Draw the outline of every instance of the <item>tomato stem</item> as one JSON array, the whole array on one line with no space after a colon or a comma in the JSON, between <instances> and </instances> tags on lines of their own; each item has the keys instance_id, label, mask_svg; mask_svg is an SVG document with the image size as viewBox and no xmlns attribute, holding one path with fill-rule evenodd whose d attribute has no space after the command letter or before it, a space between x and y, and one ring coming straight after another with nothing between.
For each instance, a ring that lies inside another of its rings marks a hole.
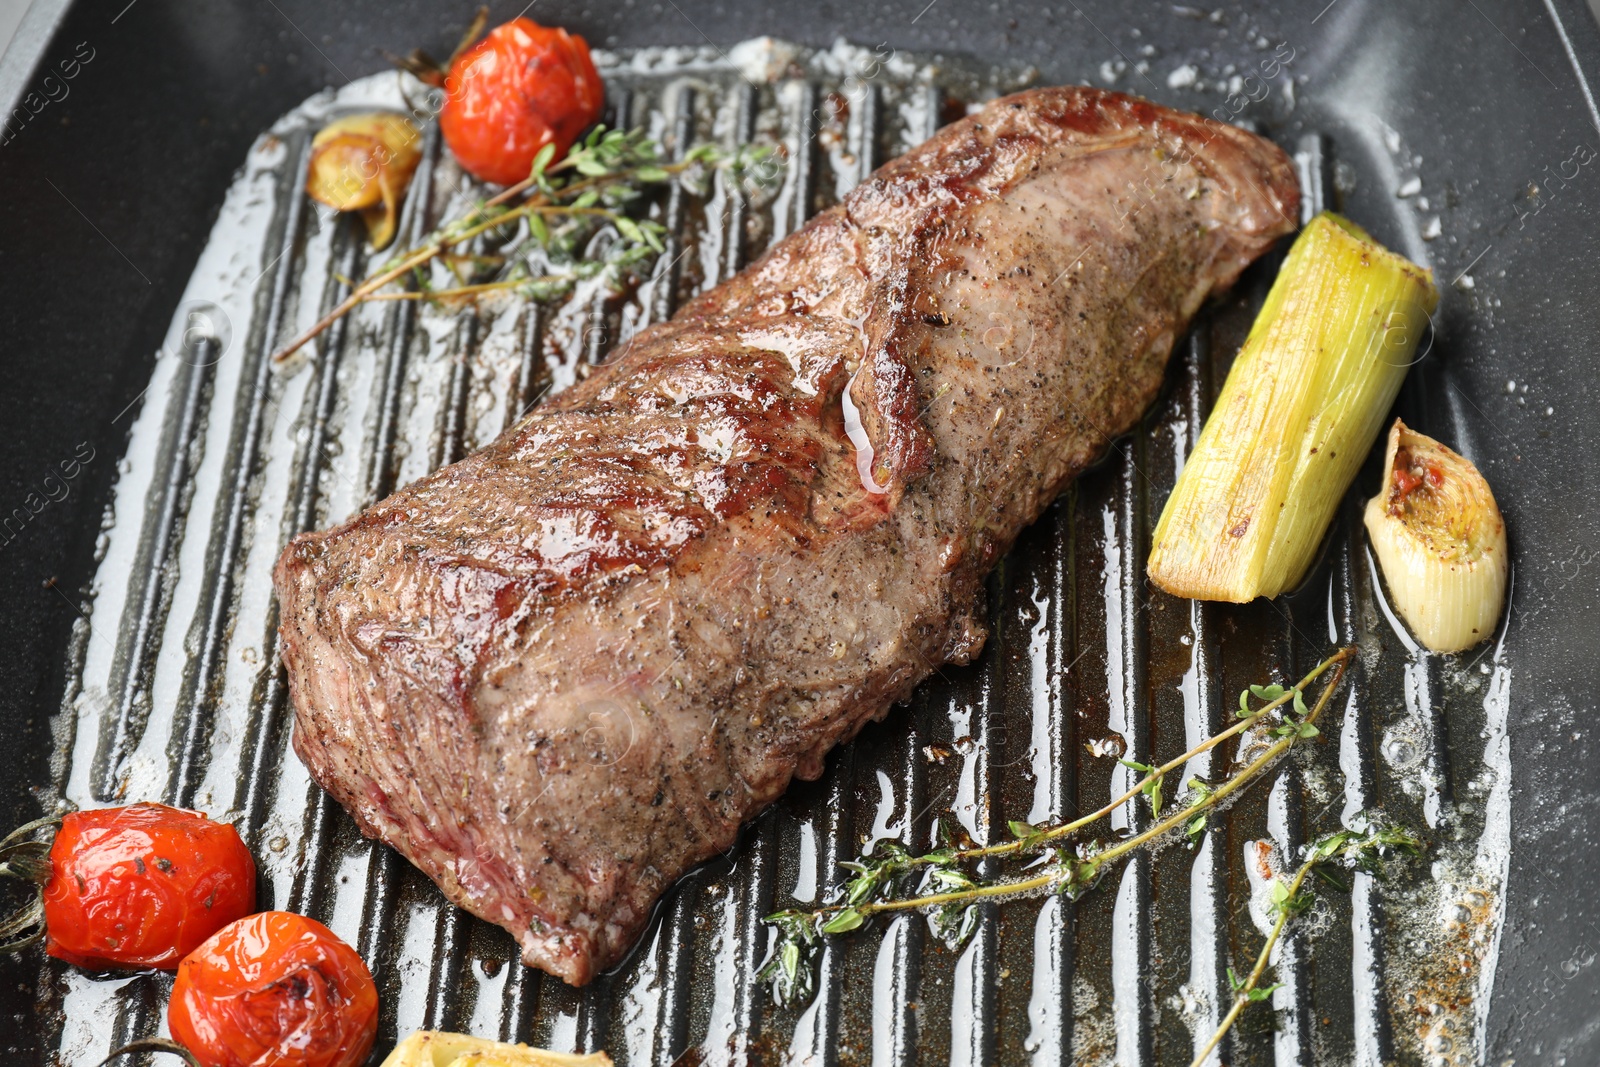
<instances>
[{"instance_id":1,"label":"tomato stem","mask_svg":"<svg viewBox=\"0 0 1600 1067\"><path fill-rule=\"evenodd\" d=\"M34 896L30 903L4 921L0 921L0 939L11 939L0 942L0 954L8 954L20 951L30 946L42 938L45 933L42 888Z\"/></svg>"},{"instance_id":2,"label":"tomato stem","mask_svg":"<svg viewBox=\"0 0 1600 1067\"><path fill-rule=\"evenodd\" d=\"M62 820L60 815L43 817L29 822L11 831L4 839L0 839L0 853L16 844L34 832L47 826L58 829Z\"/></svg>"},{"instance_id":3,"label":"tomato stem","mask_svg":"<svg viewBox=\"0 0 1600 1067\"><path fill-rule=\"evenodd\" d=\"M60 816L49 816L34 820L17 828L0 840L0 878L12 878L31 883L34 890L29 901L16 911L0 920L0 956L18 952L39 941L44 935L43 891L50 874L49 854L52 842L31 839L29 835L46 827L60 827Z\"/></svg>"},{"instance_id":4,"label":"tomato stem","mask_svg":"<svg viewBox=\"0 0 1600 1067\"><path fill-rule=\"evenodd\" d=\"M489 9L487 5L479 5L474 18L453 52L442 66L443 71L447 73L467 50L472 47L483 34L486 27L489 15Z\"/></svg>"}]
</instances>

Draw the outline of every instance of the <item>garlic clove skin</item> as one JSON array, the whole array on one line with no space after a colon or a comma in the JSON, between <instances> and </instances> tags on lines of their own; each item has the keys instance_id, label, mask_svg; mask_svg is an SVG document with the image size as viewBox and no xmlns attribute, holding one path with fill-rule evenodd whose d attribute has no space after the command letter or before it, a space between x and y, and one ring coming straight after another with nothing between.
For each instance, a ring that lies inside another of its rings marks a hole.
<instances>
[{"instance_id":1,"label":"garlic clove skin","mask_svg":"<svg viewBox=\"0 0 1600 1067\"><path fill-rule=\"evenodd\" d=\"M1418 641L1433 652L1452 653L1471 648L1492 635L1503 609L1510 566L1505 524L1487 482L1472 463L1439 442L1412 430L1397 418L1389 434L1381 491L1366 504L1365 524L1393 604Z\"/></svg>"},{"instance_id":2,"label":"garlic clove skin","mask_svg":"<svg viewBox=\"0 0 1600 1067\"><path fill-rule=\"evenodd\" d=\"M380 250L393 240L399 206L421 158L421 138L415 125L402 115L387 113L370 113L348 116L330 123L315 135L307 179L307 192L314 200L340 211L360 211L366 222L373 247Z\"/></svg>"}]
</instances>

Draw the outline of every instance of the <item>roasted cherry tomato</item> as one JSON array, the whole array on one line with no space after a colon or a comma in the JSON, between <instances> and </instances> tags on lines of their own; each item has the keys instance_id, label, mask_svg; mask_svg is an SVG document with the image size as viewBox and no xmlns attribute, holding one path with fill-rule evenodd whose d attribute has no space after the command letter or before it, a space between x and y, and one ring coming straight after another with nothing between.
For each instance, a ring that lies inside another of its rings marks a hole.
<instances>
[{"instance_id":1,"label":"roasted cherry tomato","mask_svg":"<svg viewBox=\"0 0 1600 1067\"><path fill-rule=\"evenodd\" d=\"M482 180L504 185L516 184L529 176L535 156L544 145L552 142L559 160L584 130L600 120L605 91L583 38L520 17L491 31L486 38L459 55L452 63L445 82L446 98L440 116L441 133L463 168Z\"/></svg>"},{"instance_id":2,"label":"roasted cherry tomato","mask_svg":"<svg viewBox=\"0 0 1600 1067\"><path fill-rule=\"evenodd\" d=\"M320 923L292 913L272 911L256 914L225 927L183 960L178 969L168 1009L168 1025L173 1038L207 1067L347 1067L364 1062L375 1038L379 997L370 972L358 954Z\"/></svg>"},{"instance_id":3,"label":"roasted cherry tomato","mask_svg":"<svg viewBox=\"0 0 1600 1067\"><path fill-rule=\"evenodd\" d=\"M87 968L175 968L189 952L221 928L256 909L256 871L251 855L232 826L210 820L202 813L155 804L138 804L127 807L82 811L66 815L50 849L48 878L43 890L46 949L50 955Z\"/></svg>"}]
</instances>

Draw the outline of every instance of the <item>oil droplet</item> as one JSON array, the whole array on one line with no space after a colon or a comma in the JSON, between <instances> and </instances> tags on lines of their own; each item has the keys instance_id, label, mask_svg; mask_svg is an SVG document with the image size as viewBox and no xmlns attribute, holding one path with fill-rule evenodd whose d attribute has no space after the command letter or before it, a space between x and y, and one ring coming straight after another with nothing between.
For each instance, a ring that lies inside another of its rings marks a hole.
<instances>
[{"instance_id":1,"label":"oil droplet","mask_svg":"<svg viewBox=\"0 0 1600 1067\"><path fill-rule=\"evenodd\" d=\"M1383 756L1395 770L1404 770L1414 766L1420 761L1420 748L1411 737L1391 731L1385 738L1382 747Z\"/></svg>"}]
</instances>

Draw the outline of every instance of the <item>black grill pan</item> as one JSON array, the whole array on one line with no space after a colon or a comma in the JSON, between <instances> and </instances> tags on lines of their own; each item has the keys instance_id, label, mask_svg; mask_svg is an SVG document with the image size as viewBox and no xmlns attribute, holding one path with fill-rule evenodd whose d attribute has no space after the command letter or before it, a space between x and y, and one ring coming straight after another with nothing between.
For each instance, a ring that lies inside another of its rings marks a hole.
<instances>
[{"instance_id":1,"label":"black grill pan","mask_svg":"<svg viewBox=\"0 0 1600 1067\"><path fill-rule=\"evenodd\" d=\"M680 67L611 77L613 120L648 125L671 146L702 137L788 139L791 175L773 203L675 197L659 207L675 243L642 302L523 317L509 336L471 313L439 330L408 306L363 318L328 341L330 357L285 378L262 358L297 313L339 295L332 273L360 269L355 242L315 219L298 191L307 127L286 126L268 152L256 136L314 93L384 69L383 52L449 51L471 5L78 3L61 13L43 0L0 70L23 93L0 146L0 333L11 375L0 391L9 462L0 465L1 719L12 742L0 776L0 816L19 823L60 798L114 802L126 788L236 816L263 862L263 902L329 919L372 963L386 998L382 1043L426 1024L609 1052L628 1063L1182 1063L1262 935L1248 917L1253 855L1287 851L1355 809L1375 806L1428 831L1430 859L1380 885L1363 881L1287 942L1278 967L1286 989L1230 1042L1229 1064L1600 1063L1600 912L1592 837L1600 796L1587 769L1599 639L1593 492L1600 481L1590 353L1600 329L1599 31L1581 3L1131 5L929 4L538 4L531 13L609 49L678 46ZM967 100L1027 81L1101 83L1249 124L1295 153L1307 192L1434 269L1444 295L1429 347L1397 404L1407 421L1456 445L1485 470L1509 519L1516 565L1510 622L1488 647L1453 661L1414 654L1388 620L1351 501L1307 585L1275 604L1194 606L1151 590L1141 576L1151 525L1271 278L1272 262L1253 268L1175 350L1166 389L1143 423L1029 530L989 583L990 644L974 666L944 671L750 827L735 850L684 879L634 956L582 993L517 965L506 936L458 912L388 850L367 845L294 763L259 564L290 531L324 523L471 447L552 382L547 352L593 362L630 330L730 271ZM1220 722L1245 683L1298 676L1336 642L1361 642L1363 659L1311 759L1283 769L1208 831L1205 847L1142 858L1079 902L1018 902L982 912L972 941L951 951L913 918L829 944L810 1005L778 1009L750 979L766 949L760 915L831 874L875 836L927 847L938 817L990 836L1009 818L1050 818L1103 803L1114 785L1111 759L1089 753L1114 735L1133 758L1169 757ZM166 980L83 977L34 953L0 963L0 1049L27 1063L93 1064L110 1045L158 1026ZM176 344L171 324L195 302L184 289L234 181L258 183L261 246L249 245L250 309L204 342ZM756 81L731 45L766 33L854 59L816 62ZM449 166L433 143L405 224L420 232L447 206ZM506 379L491 411L474 401L491 373ZM849 121L829 120L833 93L849 95ZM1249 80L1287 55L1282 74Z\"/></svg>"}]
</instances>

